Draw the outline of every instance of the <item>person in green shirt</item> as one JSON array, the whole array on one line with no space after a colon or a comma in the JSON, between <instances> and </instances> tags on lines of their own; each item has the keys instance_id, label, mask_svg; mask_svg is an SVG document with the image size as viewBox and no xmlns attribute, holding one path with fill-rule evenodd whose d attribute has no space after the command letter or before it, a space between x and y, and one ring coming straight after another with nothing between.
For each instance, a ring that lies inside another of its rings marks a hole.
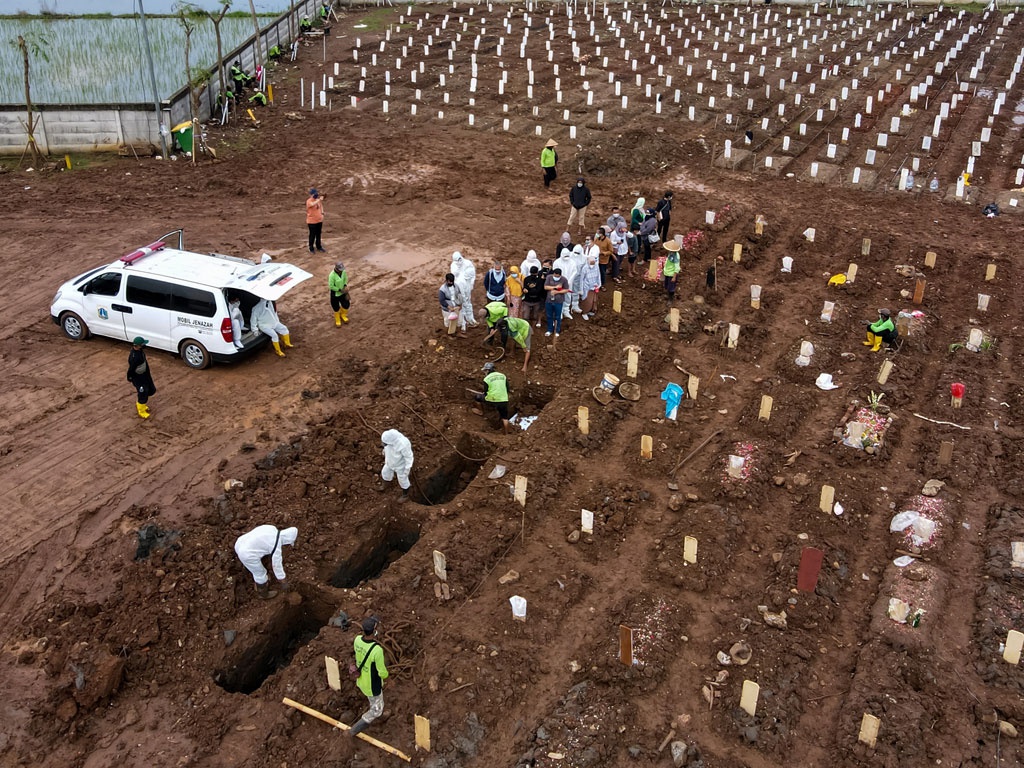
<instances>
[{"instance_id":1,"label":"person in green shirt","mask_svg":"<svg viewBox=\"0 0 1024 768\"><path fill-rule=\"evenodd\" d=\"M556 150L555 149L558 145L554 139L549 139L541 153L540 164L544 173L544 184L545 188L550 188L551 182L555 180L557 176L556 164L558 159Z\"/></svg>"},{"instance_id":2,"label":"person in green shirt","mask_svg":"<svg viewBox=\"0 0 1024 768\"><path fill-rule=\"evenodd\" d=\"M674 303L674 297L677 284L677 277L680 270L680 260L679 256L680 246L674 239L663 242L663 247L668 253L663 268L664 286L666 291L669 304Z\"/></svg>"},{"instance_id":3,"label":"person in green shirt","mask_svg":"<svg viewBox=\"0 0 1024 768\"><path fill-rule=\"evenodd\" d=\"M508 307L503 300L498 301L492 301L485 305L485 307L479 310L478 317L484 320L489 331L483 340L482 345L488 344L498 331L497 325L500 321L508 316ZM504 342L504 334L502 338Z\"/></svg>"},{"instance_id":4,"label":"person in green shirt","mask_svg":"<svg viewBox=\"0 0 1024 768\"><path fill-rule=\"evenodd\" d=\"M531 353L531 343L532 329L529 321L521 318L508 317L499 321L496 326L496 331L500 333L503 342L507 344L507 339L511 338L513 342L525 351L525 357L521 372L526 373Z\"/></svg>"},{"instance_id":5,"label":"person in green shirt","mask_svg":"<svg viewBox=\"0 0 1024 768\"><path fill-rule=\"evenodd\" d=\"M871 352L878 352L883 342L890 345L897 339L898 335L891 317L890 309L882 308L877 311L879 316L876 321L867 325L867 340L862 344L872 347Z\"/></svg>"},{"instance_id":6,"label":"person in green shirt","mask_svg":"<svg viewBox=\"0 0 1024 768\"><path fill-rule=\"evenodd\" d=\"M267 106L267 98L265 94L260 91L256 91L248 100L250 104L261 106Z\"/></svg>"},{"instance_id":7,"label":"person in green shirt","mask_svg":"<svg viewBox=\"0 0 1024 768\"><path fill-rule=\"evenodd\" d=\"M378 633L379 620L373 616L362 621L362 634L356 637L353 644L357 677L356 684L360 691L368 698L370 707L348 731L346 735L353 737L364 730L384 712L383 683L389 676L385 663L383 649L375 640Z\"/></svg>"},{"instance_id":8,"label":"person in green shirt","mask_svg":"<svg viewBox=\"0 0 1024 768\"><path fill-rule=\"evenodd\" d=\"M331 306L334 312L335 326L340 327L343 323L349 323L347 312L350 306L348 287L348 277L343 263L338 261L328 277Z\"/></svg>"},{"instance_id":9,"label":"person in green shirt","mask_svg":"<svg viewBox=\"0 0 1024 768\"><path fill-rule=\"evenodd\" d=\"M508 406L508 388L506 375L496 371L493 363L486 363L482 370L487 373L483 380L485 387L485 393L476 396L476 401L490 403L495 409L501 419L503 431L507 434L510 430Z\"/></svg>"}]
</instances>

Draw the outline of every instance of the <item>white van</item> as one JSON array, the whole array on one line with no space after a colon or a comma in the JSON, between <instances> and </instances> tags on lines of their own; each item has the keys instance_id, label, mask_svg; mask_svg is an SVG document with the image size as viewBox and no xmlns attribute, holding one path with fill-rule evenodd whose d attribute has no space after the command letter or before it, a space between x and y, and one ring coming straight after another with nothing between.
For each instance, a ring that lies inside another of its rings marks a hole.
<instances>
[{"instance_id":1,"label":"white van","mask_svg":"<svg viewBox=\"0 0 1024 768\"><path fill-rule=\"evenodd\" d=\"M80 341L92 334L128 341L139 335L147 339L150 347L175 352L192 368L202 369L214 362L230 361L264 346L270 337L249 328L252 308L261 300L277 301L287 292L313 275L293 265L270 261L258 264L248 259L213 253L203 254L183 250L183 230L176 230L155 242L126 255L108 265L95 268L61 285L50 306L51 317L69 339ZM228 300L239 297L246 329L241 350L234 345Z\"/></svg>"}]
</instances>

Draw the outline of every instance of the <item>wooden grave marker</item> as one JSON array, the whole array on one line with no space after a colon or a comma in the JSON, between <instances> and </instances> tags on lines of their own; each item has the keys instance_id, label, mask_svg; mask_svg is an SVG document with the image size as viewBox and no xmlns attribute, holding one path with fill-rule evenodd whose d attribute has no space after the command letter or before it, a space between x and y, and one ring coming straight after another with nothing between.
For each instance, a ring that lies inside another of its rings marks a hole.
<instances>
[{"instance_id":1,"label":"wooden grave marker","mask_svg":"<svg viewBox=\"0 0 1024 768\"><path fill-rule=\"evenodd\" d=\"M769 421L773 405L773 398L768 395L762 395L759 411L758 419L766 423Z\"/></svg>"},{"instance_id":2,"label":"wooden grave marker","mask_svg":"<svg viewBox=\"0 0 1024 768\"><path fill-rule=\"evenodd\" d=\"M589 433L589 410L587 406L579 406L577 412L577 419L580 432L585 435Z\"/></svg>"},{"instance_id":3,"label":"wooden grave marker","mask_svg":"<svg viewBox=\"0 0 1024 768\"><path fill-rule=\"evenodd\" d=\"M871 238L865 238L862 241L861 254L864 258L870 255L871 243Z\"/></svg>"},{"instance_id":4,"label":"wooden grave marker","mask_svg":"<svg viewBox=\"0 0 1024 768\"><path fill-rule=\"evenodd\" d=\"M705 224L710 226L715 224L716 212L713 210L706 210L705 215Z\"/></svg>"},{"instance_id":5,"label":"wooden grave marker","mask_svg":"<svg viewBox=\"0 0 1024 768\"><path fill-rule=\"evenodd\" d=\"M871 748L875 748L880 725L880 719L868 713L864 713L863 716L858 737L858 741L864 743Z\"/></svg>"},{"instance_id":6,"label":"wooden grave marker","mask_svg":"<svg viewBox=\"0 0 1024 768\"><path fill-rule=\"evenodd\" d=\"M894 367L891 360L884 360L881 366L877 378L877 382L882 385L886 383Z\"/></svg>"},{"instance_id":7,"label":"wooden grave marker","mask_svg":"<svg viewBox=\"0 0 1024 768\"><path fill-rule=\"evenodd\" d=\"M617 313L621 313L622 305L622 292L616 289L613 293L613 311Z\"/></svg>"},{"instance_id":8,"label":"wooden grave marker","mask_svg":"<svg viewBox=\"0 0 1024 768\"><path fill-rule=\"evenodd\" d=\"M766 224L766 217L762 214L757 214L755 220L755 235L762 235Z\"/></svg>"},{"instance_id":9,"label":"wooden grave marker","mask_svg":"<svg viewBox=\"0 0 1024 768\"><path fill-rule=\"evenodd\" d=\"M913 296L913 303L916 305L920 305L923 300L926 285L926 281L922 278L917 279Z\"/></svg>"},{"instance_id":10,"label":"wooden grave marker","mask_svg":"<svg viewBox=\"0 0 1024 768\"><path fill-rule=\"evenodd\" d=\"M649 435L642 435L641 440L641 457L647 459L651 459L653 455L653 438Z\"/></svg>"},{"instance_id":11,"label":"wooden grave marker","mask_svg":"<svg viewBox=\"0 0 1024 768\"><path fill-rule=\"evenodd\" d=\"M997 268L996 264L991 263L987 265L985 275L985 281L993 281L996 275Z\"/></svg>"},{"instance_id":12,"label":"wooden grave marker","mask_svg":"<svg viewBox=\"0 0 1024 768\"><path fill-rule=\"evenodd\" d=\"M333 690L337 691L341 691L341 680L339 664L337 660L328 656L324 656L325 664L329 687Z\"/></svg>"},{"instance_id":13,"label":"wooden grave marker","mask_svg":"<svg viewBox=\"0 0 1024 768\"><path fill-rule=\"evenodd\" d=\"M744 710L751 717L755 716L759 692L759 684L749 680L744 680L743 683L740 701L740 708Z\"/></svg>"},{"instance_id":14,"label":"wooden grave marker","mask_svg":"<svg viewBox=\"0 0 1024 768\"><path fill-rule=\"evenodd\" d=\"M940 448L938 458L938 465L949 465L951 462L954 445L954 441L942 441L940 444Z\"/></svg>"},{"instance_id":15,"label":"wooden grave marker","mask_svg":"<svg viewBox=\"0 0 1024 768\"><path fill-rule=\"evenodd\" d=\"M527 477L519 475L516 475L515 479L514 494L514 500L525 507L526 501Z\"/></svg>"},{"instance_id":16,"label":"wooden grave marker","mask_svg":"<svg viewBox=\"0 0 1024 768\"><path fill-rule=\"evenodd\" d=\"M849 284L854 284L858 270L858 264L851 262L848 267L846 275L846 282Z\"/></svg>"},{"instance_id":17,"label":"wooden grave marker","mask_svg":"<svg viewBox=\"0 0 1024 768\"><path fill-rule=\"evenodd\" d=\"M798 571L797 586L798 591L813 593L815 589L820 572L824 554L822 550L814 547L803 547Z\"/></svg>"},{"instance_id":18,"label":"wooden grave marker","mask_svg":"<svg viewBox=\"0 0 1024 768\"><path fill-rule=\"evenodd\" d=\"M637 377L638 369L638 361L639 355L637 350L635 347L631 347L627 353L627 376L634 379Z\"/></svg>"},{"instance_id":19,"label":"wooden grave marker","mask_svg":"<svg viewBox=\"0 0 1024 768\"><path fill-rule=\"evenodd\" d=\"M731 322L728 327L727 340L727 347L731 349L737 348L738 344L738 338L741 326Z\"/></svg>"},{"instance_id":20,"label":"wooden grave marker","mask_svg":"<svg viewBox=\"0 0 1024 768\"><path fill-rule=\"evenodd\" d=\"M822 486L819 503L819 507L821 511L830 514L832 513L834 504L835 488L827 484Z\"/></svg>"},{"instance_id":21,"label":"wooden grave marker","mask_svg":"<svg viewBox=\"0 0 1024 768\"><path fill-rule=\"evenodd\" d=\"M761 298L762 286L753 283L750 287L750 295L751 293L750 304L753 309L760 309L761 303Z\"/></svg>"},{"instance_id":22,"label":"wooden grave marker","mask_svg":"<svg viewBox=\"0 0 1024 768\"><path fill-rule=\"evenodd\" d=\"M675 333L679 333L680 310L674 307L670 309L669 318L670 332Z\"/></svg>"},{"instance_id":23,"label":"wooden grave marker","mask_svg":"<svg viewBox=\"0 0 1024 768\"><path fill-rule=\"evenodd\" d=\"M685 563L696 564L697 560L697 556L698 540L692 536L685 536L684 541L684 546L683 557Z\"/></svg>"},{"instance_id":24,"label":"wooden grave marker","mask_svg":"<svg viewBox=\"0 0 1024 768\"><path fill-rule=\"evenodd\" d=\"M619 630L619 659L621 663L627 666L632 666L634 662L633 631L631 628L625 625L620 625Z\"/></svg>"},{"instance_id":25,"label":"wooden grave marker","mask_svg":"<svg viewBox=\"0 0 1024 768\"><path fill-rule=\"evenodd\" d=\"M742 254L743 247L741 243L734 243L732 254L732 259L735 264L741 262Z\"/></svg>"},{"instance_id":26,"label":"wooden grave marker","mask_svg":"<svg viewBox=\"0 0 1024 768\"><path fill-rule=\"evenodd\" d=\"M978 311L983 312L987 312L991 296L987 294L983 294L979 293L977 296L977 307Z\"/></svg>"},{"instance_id":27,"label":"wooden grave marker","mask_svg":"<svg viewBox=\"0 0 1024 768\"><path fill-rule=\"evenodd\" d=\"M937 253L933 251L927 251L925 258L925 266L929 268L934 268L936 264Z\"/></svg>"},{"instance_id":28,"label":"wooden grave marker","mask_svg":"<svg viewBox=\"0 0 1024 768\"><path fill-rule=\"evenodd\" d=\"M417 750L421 749L427 752L431 752L430 721L421 715L415 714L414 717L415 739L415 746Z\"/></svg>"},{"instance_id":29,"label":"wooden grave marker","mask_svg":"<svg viewBox=\"0 0 1024 768\"><path fill-rule=\"evenodd\" d=\"M1003 656L1004 660L1011 664L1015 665L1019 664L1021 656L1022 648L1024 648L1024 634L1016 630L1010 630L1006 638Z\"/></svg>"},{"instance_id":30,"label":"wooden grave marker","mask_svg":"<svg viewBox=\"0 0 1024 768\"><path fill-rule=\"evenodd\" d=\"M581 509L581 533L591 535L593 534L594 518L594 512L586 509Z\"/></svg>"},{"instance_id":31,"label":"wooden grave marker","mask_svg":"<svg viewBox=\"0 0 1024 768\"><path fill-rule=\"evenodd\" d=\"M654 259L653 258L649 264L648 275L648 279L652 281L656 280L657 276L658 264L657 260Z\"/></svg>"},{"instance_id":32,"label":"wooden grave marker","mask_svg":"<svg viewBox=\"0 0 1024 768\"><path fill-rule=\"evenodd\" d=\"M687 394L690 399L696 401L699 388L699 377L688 373L687 388Z\"/></svg>"},{"instance_id":33,"label":"wooden grave marker","mask_svg":"<svg viewBox=\"0 0 1024 768\"><path fill-rule=\"evenodd\" d=\"M433 558L433 566L435 575L440 581L445 582L447 581L446 565L446 558L444 554L437 550L433 550L432 556Z\"/></svg>"}]
</instances>

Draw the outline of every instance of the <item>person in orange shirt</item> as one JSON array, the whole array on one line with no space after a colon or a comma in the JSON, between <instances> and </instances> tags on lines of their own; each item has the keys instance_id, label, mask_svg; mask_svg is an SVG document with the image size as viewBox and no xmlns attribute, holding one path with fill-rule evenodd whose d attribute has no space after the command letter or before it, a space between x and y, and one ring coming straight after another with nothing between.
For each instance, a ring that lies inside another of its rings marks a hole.
<instances>
[{"instance_id":1,"label":"person in orange shirt","mask_svg":"<svg viewBox=\"0 0 1024 768\"><path fill-rule=\"evenodd\" d=\"M309 234L308 248L310 253L318 252L325 252L321 240L322 227L324 215L323 206L323 197L316 188L311 188L309 197L306 202L306 218Z\"/></svg>"}]
</instances>

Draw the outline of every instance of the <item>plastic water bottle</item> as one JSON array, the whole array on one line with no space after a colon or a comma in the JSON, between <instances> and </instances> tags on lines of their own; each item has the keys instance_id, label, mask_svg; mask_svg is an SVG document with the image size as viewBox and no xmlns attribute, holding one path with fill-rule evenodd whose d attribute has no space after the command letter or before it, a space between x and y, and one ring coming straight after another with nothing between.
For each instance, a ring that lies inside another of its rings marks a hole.
<instances>
[{"instance_id":1,"label":"plastic water bottle","mask_svg":"<svg viewBox=\"0 0 1024 768\"><path fill-rule=\"evenodd\" d=\"M939 181L937 175L933 175L929 185L929 190L934 193L939 191Z\"/></svg>"},{"instance_id":2,"label":"plastic water bottle","mask_svg":"<svg viewBox=\"0 0 1024 768\"><path fill-rule=\"evenodd\" d=\"M915 179L913 171L909 171L907 177L905 187L905 191L911 191L914 189Z\"/></svg>"}]
</instances>

